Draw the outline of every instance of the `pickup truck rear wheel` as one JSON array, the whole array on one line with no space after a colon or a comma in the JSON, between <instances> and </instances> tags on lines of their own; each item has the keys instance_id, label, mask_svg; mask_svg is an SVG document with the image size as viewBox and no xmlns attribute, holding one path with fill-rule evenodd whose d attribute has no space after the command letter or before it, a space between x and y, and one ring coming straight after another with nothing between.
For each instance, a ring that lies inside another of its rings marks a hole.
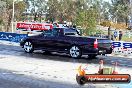
<instances>
[{"instance_id":1,"label":"pickup truck rear wheel","mask_svg":"<svg viewBox=\"0 0 132 88\"><path fill-rule=\"evenodd\" d=\"M23 44L24 50L26 53L32 53L34 51L33 44L33 43L29 41L25 41L24 46Z\"/></svg>"},{"instance_id":2,"label":"pickup truck rear wheel","mask_svg":"<svg viewBox=\"0 0 132 88\"><path fill-rule=\"evenodd\" d=\"M82 55L82 53L79 47L77 46L72 46L70 49L70 55L71 57L76 59L81 57Z\"/></svg>"}]
</instances>

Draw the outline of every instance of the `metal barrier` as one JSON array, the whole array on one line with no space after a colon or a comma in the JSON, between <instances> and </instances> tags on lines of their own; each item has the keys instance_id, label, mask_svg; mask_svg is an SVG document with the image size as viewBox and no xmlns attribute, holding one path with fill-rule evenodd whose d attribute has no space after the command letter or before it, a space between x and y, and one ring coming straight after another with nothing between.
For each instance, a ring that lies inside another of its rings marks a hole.
<instances>
[{"instance_id":1,"label":"metal barrier","mask_svg":"<svg viewBox=\"0 0 132 88\"><path fill-rule=\"evenodd\" d=\"M20 42L21 39L28 36L27 34L22 34L12 33L4 32L0 32L0 40L4 40L14 42Z\"/></svg>"}]
</instances>

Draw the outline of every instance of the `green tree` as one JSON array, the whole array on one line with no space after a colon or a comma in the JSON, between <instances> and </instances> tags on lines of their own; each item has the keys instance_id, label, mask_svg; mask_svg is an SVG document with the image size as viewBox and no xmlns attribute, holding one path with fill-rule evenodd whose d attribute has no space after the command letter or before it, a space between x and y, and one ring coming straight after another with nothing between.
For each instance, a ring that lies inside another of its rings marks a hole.
<instances>
[{"instance_id":1,"label":"green tree","mask_svg":"<svg viewBox=\"0 0 132 88\"><path fill-rule=\"evenodd\" d=\"M112 0L112 4L111 13L113 17L113 20L114 18L116 22L126 22L126 26L127 25L128 17L130 14L130 5L129 7L130 3L129 5L129 0Z\"/></svg>"},{"instance_id":2,"label":"green tree","mask_svg":"<svg viewBox=\"0 0 132 88\"><path fill-rule=\"evenodd\" d=\"M15 18L14 16L15 20L16 21L20 21L23 17L23 12L24 12L26 7L27 7L26 3L22 1L18 1L20 2L15 2Z\"/></svg>"},{"instance_id":3,"label":"green tree","mask_svg":"<svg viewBox=\"0 0 132 88\"><path fill-rule=\"evenodd\" d=\"M3 7L2 11L1 11L3 23L4 23L5 30L3 31L9 31L11 23L12 17L12 1L10 0L0 0L3 1L5 4Z\"/></svg>"},{"instance_id":4,"label":"green tree","mask_svg":"<svg viewBox=\"0 0 132 88\"><path fill-rule=\"evenodd\" d=\"M102 5L101 12L102 10L101 15L101 19L106 20L110 20L110 16L111 16L110 12L111 4L108 2L103 2Z\"/></svg>"},{"instance_id":5,"label":"green tree","mask_svg":"<svg viewBox=\"0 0 132 88\"><path fill-rule=\"evenodd\" d=\"M94 3L89 3L92 1L87 2L89 1L84 0L83 2L77 2L81 4L77 6L81 6L81 8L77 10L79 11L77 12L78 14L76 18L77 18L76 21L77 23L76 24L82 27L83 27L85 34L87 34L87 36L90 32L95 31L97 22L98 14L98 10L95 4L97 3L92 4Z\"/></svg>"},{"instance_id":6,"label":"green tree","mask_svg":"<svg viewBox=\"0 0 132 88\"><path fill-rule=\"evenodd\" d=\"M47 4L49 9L48 12L48 14L47 19L48 19L53 22L57 20L57 18L59 15L59 1L57 0L48 0Z\"/></svg>"},{"instance_id":7,"label":"green tree","mask_svg":"<svg viewBox=\"0 0 132 88\"><path fill-rule=\"evenodd\" d=\"M50 19L54 19L54 21L60 21L58 22L63 23L63 21L65 21L75 23L75 21L77 14L78 6L80 8L78 5L78 1L76 0L55 0L57 1L53 0L48 0L48 4L47 4L49 8L48 13L47 19L52 20Z\"/></svg>"},{"instance_id":8,"label":"green tree","mask_svg":"<svg viewBox=\"0 0 132 88\"><path fill-rule=\"evenodd\" d=\"M30 11L31 13L34 17L34 21L39 20L41 23L42 15L45 14L46 14L47 10L47 1L45 0L29 0L25 3L28 3L28 9L32 10ZM30 2L31 2L31 3L30 4Z\"/></svg>"},{"instance_id":9,"label":"green tree","mask_svg":"<svg viewBox=\"0 0 132 88\"><path fill-rule=\"evenodd\" d=\"M13 4L12 0L1 0L2 4L3 3L0 7L1 9L0 14L1 12L1 17L0 18L1 18L4 25L4 30L2 30L7 32L11 30L10 28L11 28L12 15L13 9ZM15 19L18 15L20 18L20 16L24 10L25 8L25 3L23 2L17 2L19 1L15 2Z\"/></svg>"}]
</instances>

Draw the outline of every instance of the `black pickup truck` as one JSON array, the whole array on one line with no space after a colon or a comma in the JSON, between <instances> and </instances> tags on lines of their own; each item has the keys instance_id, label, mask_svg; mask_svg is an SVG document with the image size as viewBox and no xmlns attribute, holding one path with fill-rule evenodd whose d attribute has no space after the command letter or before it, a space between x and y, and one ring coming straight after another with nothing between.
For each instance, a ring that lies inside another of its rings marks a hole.
<instances>
[{"instance_id":1,"label":"black pickup truck","mask_svg":"<svg viewBox=\"0 0 132 88\"><path fill-rule=\"evenodd\" d=\"M24 48L25 52L30 53L31 53L35 50L42 50L46 52L54 52L65 53L69 54L72 58L79 58L83 55L87 55L91 58L93 58L97 56L97 55L104 54L111 54L112 52L112 48L111 44L112 44L111 40L106 39L104 38L100 38L92 37L82 36L78 35L78 33L76 29L70 28L53 28L53 29L45 31L41 34L33 36L30 36L21 40L20 45Z\"/></svg>"}]
</instances>

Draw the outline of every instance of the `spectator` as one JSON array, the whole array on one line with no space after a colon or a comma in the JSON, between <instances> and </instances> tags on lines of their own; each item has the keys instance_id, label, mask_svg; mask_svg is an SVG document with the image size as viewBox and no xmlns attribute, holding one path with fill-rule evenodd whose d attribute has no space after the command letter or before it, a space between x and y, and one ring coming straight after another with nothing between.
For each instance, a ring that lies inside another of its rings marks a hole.
<instances>
[{"instance_id":1,"label":"spectator","mask_svg":"<svg viewBox=\"0 0 132 88\"><path fill-rule=\"evenodd\" d=\"M76 30L76 26L74 25L70 27L74 29Z\"/></svg>"},{"instance_id":2,"label":"spectator","mask_svg":"<svg viewBox=\"0 0 132 88\"><path fill-rule=\"evenodd\" d=\"M123 40L122 39L123 34L122 31L119 31L119 41Z\"/></svg>"},{"instance_id":3,"label":"spectator","mask_svg":"<svg viewBox=\"0 0 132 88\"><path fill-rule=\"evenodd\" d=\"M57 27L57 23L54 23L53 26L53 28L56 28Z\"/></svg>"},{"instance_id":4,"label":"spectator","mask_svg":"<svg viewBox=\"0 0 132 88\"><path fill-rule=\"evenodd\" d=\"M114 39L112 34L111 37L112 42Z\"/></svg>"},{"instance_id":5,"label":"spectator","mask_svg":"<svg viewBox=\"0 0 132 88\"><path fill-rule=\"evenodd\" d=\"M111 32L110 34L111 27L109 25L108 30L108 39L111 39Z\"/></svg>"},{"instance_id":6,"label":"spectator","mask_svg":"<svg viewBox=\"0 0 132 88\"><path fill-rule=\"evenodd\" d=\"M117 39L118 34L115 28L114 35L114 40L118 40Z\"/></svg>"}]
</instances>

